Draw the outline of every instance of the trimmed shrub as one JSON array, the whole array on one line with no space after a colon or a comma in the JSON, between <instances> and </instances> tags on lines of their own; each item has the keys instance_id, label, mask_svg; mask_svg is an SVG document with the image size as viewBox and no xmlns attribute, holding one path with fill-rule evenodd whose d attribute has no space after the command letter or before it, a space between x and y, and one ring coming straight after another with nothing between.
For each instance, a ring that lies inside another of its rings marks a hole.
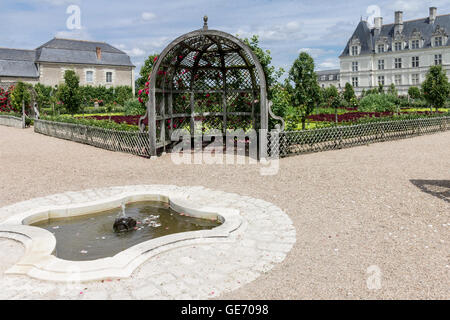
<instances>
[{"instance_id":1,"label":"trimmed shrub","mask_svg":"<svg viewBox=\"0 0 450 320\"><path fill-rule=\"evenodd\" d=\"M362 98L359 105L358 110L362 112L392 112L396 111L398 102L398 97L388 94L370 94Z\"/></svg>"},{"instance_id":2,"label":"trimmed shrub","mask_svg":"<svg viewBox=\"0 0 450 320\"><path fill-rule=\"evenodd\" d=\"M144 115L146 111L145 106L146 105L141 104L136 98L132 98L125 101L124 106L124 111L125 115Z\"/></svg>"}]
</instances>

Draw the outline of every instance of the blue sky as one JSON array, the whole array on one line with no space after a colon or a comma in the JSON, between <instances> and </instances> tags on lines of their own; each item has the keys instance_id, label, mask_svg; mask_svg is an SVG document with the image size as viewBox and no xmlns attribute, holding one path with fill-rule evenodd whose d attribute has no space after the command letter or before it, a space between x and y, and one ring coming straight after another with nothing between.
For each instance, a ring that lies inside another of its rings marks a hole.
<instances>
[{"instance_id":1,"label":"blue sky","mask_svg":"<svg viewBox=\"0 0 450 320\"><path fill-rule=\"evenodd\" d=\"M450 14L450 0L385 0L381 1L353 0L344 1L324 0L320 1L298 0L169 0L162 1L146 0L109 1L102 0L0 0L0 14L1 28L0 47L33 49L46 42L55 36L108 42L129 54L138 71L147 56L153 53L159 53L171 40L180 35L202 27L204 14L209 15L209 27L244 37L249 37L254 34L259 34L262 48L271 50L274 65L287 70L300 51L307 51L314 57L317 70L338 68L339 63L338 57L361 17L367 19L376 14L378 6L385 23L393 23L395 10L404 10L404 20L420 18L428 16L428 7L436 5L439 14ZM81 8L81 30L68 30L65 23L70 16L66 12L68 6L74 4Z\"/></svg>"}]
</instances>

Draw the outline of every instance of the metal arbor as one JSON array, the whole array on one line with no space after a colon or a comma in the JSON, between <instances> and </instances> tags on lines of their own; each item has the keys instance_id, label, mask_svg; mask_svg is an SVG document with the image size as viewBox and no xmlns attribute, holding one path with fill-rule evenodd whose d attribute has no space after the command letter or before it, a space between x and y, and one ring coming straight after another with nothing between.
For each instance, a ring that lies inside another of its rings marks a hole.
<instances>
[{"instance_id":1,"label":"metal arbor","mask_svg":"<svg viewBox=\"0 0 450 320\"><path fill-rule=\"evenodd\" d=\"M146 115L141 119L141 123L148 117L150 155L156 155L158 149L163 148L170 144L173 131L177 129L185 129L192 137L196 134L206 134L219 130L224 134L231 129L254 129L261 133L259 141L260 149L266 146L268 124L269 106L267 99L266 81L263 69L257 57L247 45L237 38L227 33L208 29L206 16L203 28L186 34L176 39L165 48L156 61L149 79L149 98ZM201 127L197 126L201 120Z\"/></svg>"}]
</instances>

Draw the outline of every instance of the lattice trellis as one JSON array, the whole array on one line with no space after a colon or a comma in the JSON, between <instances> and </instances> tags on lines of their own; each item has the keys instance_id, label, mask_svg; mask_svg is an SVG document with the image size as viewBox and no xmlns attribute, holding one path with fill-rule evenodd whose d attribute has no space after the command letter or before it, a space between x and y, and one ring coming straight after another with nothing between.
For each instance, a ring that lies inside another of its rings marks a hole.
<instances>
[{"instance_id":1,"label":"lattice trellis","mask_svg":"<svg viewBox=\"0 0 450 320\"><path fill-rule=\"evenodd\" d=\"M157 149L165 148L170 143L173 131L177 129L184 129L192 135L203 134L219 130L225 135L228 130L242 129L247 130L253 129L257 130L268 128L269 107L267 102L266 81L262 67L256 56L248 46L234 36L220 31L208 30L207 25L206 16L204 28L184 35L175 40L162 52L157 61L150 77L149 100L147 107L147 115L149 119L149 132L151 151L152 155L156 155ZM201 121L200 128L197 122ZM265 141L266 136L261 134Z\"/></svg>"},{"instance_id":2,"label":"lattice trellis","mask_svg":"<svg viewBox=\"0 0 450 320\"><path fill-rule=\"evenodd\" d=\"M450 129L450 117L434 117L409 120L370 123L357 125L333 127L313 130L294 131L273 133L269 133L268 144L269 154L273 157L282 157L299 154L345 148L377 142L400 139L425 134L441 131L445 131Z\"/></svg>"}]
</instances>

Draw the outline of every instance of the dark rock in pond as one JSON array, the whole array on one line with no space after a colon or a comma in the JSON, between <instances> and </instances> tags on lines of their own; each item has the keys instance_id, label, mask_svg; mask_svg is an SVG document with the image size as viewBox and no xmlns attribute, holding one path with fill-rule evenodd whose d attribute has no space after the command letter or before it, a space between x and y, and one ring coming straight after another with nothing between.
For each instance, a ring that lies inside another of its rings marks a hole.
<instances>
[{"instance_id":1,"label":"dark rock in pond","mask_svg":"<svg viewBox=\"0 0 450 320\"><path fill-rule=\"evenodd\" d=\"M129 231L134 230L137 224L136 220L130 217L126 217L124 218L117 218L114 223L113 228L115 233L125 232Z\"/></svg>"}]
</instances>

